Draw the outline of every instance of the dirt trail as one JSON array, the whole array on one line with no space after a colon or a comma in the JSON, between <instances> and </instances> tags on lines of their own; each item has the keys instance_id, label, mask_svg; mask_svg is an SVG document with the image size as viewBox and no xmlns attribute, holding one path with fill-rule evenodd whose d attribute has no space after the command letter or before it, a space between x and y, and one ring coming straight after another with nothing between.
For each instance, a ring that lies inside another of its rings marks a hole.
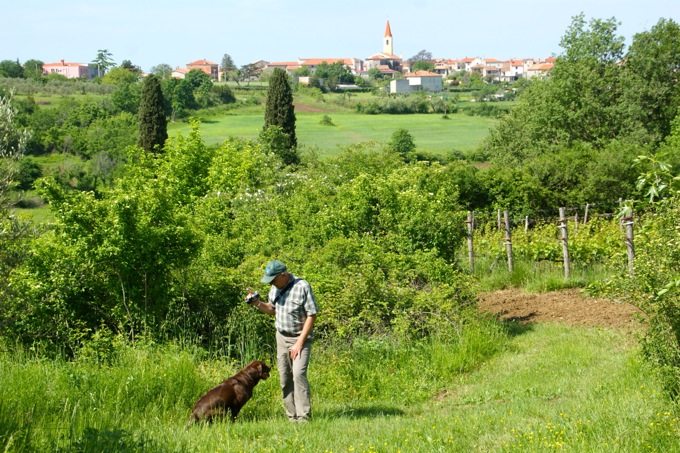
<instances>
[{"instance_id":1,"label":"dirt trail","mask_svg":"<svg viewBox=\"0 0 680 453\"><path fill-rule=\"evenodd\" d=\"M572 325L615 328L630 331L638 329L641 325L639 321L641 313L637 308L628 304L620 303L604 299L598 299L584 296L579 289L572 289L543 293L529 294L520 289L510 289L481 294L479 306L480 310L497 314L501 319L525 322L559 322Z\"/></svg>"}]
</instances>

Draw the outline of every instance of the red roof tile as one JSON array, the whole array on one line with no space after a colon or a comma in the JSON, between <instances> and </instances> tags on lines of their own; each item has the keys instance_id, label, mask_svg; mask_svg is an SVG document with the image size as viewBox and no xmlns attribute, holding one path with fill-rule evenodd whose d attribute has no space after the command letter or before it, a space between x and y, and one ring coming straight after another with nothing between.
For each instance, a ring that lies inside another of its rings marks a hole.
<instances>
[{"instance_id":1,"label":"red roof tile","mask_svg":"<svg viewBox=\"0 0 680 453\"><path fill-rule=\"evenodd\" d=\"M441 75L439 74L424 70L420 70L415 72L406 74L405 77L431 77L435 76L437 77L441 77Z\"/></svg>"},{"instance_id":2,"label":"red roof tile","mask_svg":"<svg viewBox=\"0 0 680 453\"><path fill-rule=\"evenodd\" d=\"M192 66L211 65L217 65L217 63L212 62L205 59L201 59L203 60L198 60L191 63L188 63L187 66Z\"/></svg>"}]
</instances>

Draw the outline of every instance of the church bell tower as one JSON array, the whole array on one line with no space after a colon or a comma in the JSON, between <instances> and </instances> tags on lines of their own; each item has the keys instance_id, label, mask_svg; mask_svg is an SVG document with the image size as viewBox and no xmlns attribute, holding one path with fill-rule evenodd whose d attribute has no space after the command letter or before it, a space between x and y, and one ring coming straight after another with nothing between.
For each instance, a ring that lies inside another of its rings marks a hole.
<instances>
[{"instance_id":1,"label":"church bell tower","mask_svg":"<svg viewBox=\"0 0 680 453\"><path fill-rule=\"evenodd\" d=\"M383 53L387 54L392 55L394 54L393 47L393 41L392 32L391 32L389 20L387 20L386 25L384 39L383 49Z\"/></svg>"}]
</instances>

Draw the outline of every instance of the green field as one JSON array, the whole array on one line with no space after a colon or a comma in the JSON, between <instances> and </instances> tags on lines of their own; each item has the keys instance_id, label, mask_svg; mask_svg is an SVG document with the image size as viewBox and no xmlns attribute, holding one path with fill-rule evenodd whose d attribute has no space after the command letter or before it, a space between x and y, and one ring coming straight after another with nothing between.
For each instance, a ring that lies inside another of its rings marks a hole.
<instances>
[{"instance_id":1,"label":"green field","mask_svg":"<svg viewBox=\"0 0 680 453\"><path fill-rule=\"evenodd\" d=\"M315 417L309 424L290 424L284 416L277 373L258 385L236 424L223 421L184 429L193 402L200 394L238 369L238 364L200 358L189 351L171 347L123 348L111 364L46 360L0 347L0 450L16 452L52 451L59 452L320 452L421 452L677 452L679 429L677 407L663 392L651 368L640 361L639 349L626 333L603 328L582 328L548 323L523 326L509 324L510 336L504 338L485 328L472 335L470 326L464 329L460 344L427 346L375 340L348 344L340 349L318 344L309 372L314 395ZM500 347L496 354L484 359L484 354Z\"/></svg>"},{"instance_id":2,"label":"green field","mask_svg":"<svg viewBox=\"0 0 680 453\"><path fill-rule=\"evenodd\" d=\"M299 144L318 147L320 156L328 156L338 151L338 146L346 146L360 142L375 141L381 143L388 143L394 130L402 128L407 130L413 137L419 151L442 155L454 150L467 151L475 149L488 134L490 128L496 124L498 120L461 114L449 115L449 119L443 119L441 115L434 114L386 115L371 115L359 114L347 111L325 111L310 113L296 113L297 120L296 129ZM221 143L230 136L256 139L263 125L265 115L260 111L239 112L205 120L201 126L202 137L207 144ZM169 136L179 132L186 136L190 126L185 123L174 123L169 126ZM321 125L320 121L325 114L331 118L334 126Z\"/></svg>"}]
</instances>

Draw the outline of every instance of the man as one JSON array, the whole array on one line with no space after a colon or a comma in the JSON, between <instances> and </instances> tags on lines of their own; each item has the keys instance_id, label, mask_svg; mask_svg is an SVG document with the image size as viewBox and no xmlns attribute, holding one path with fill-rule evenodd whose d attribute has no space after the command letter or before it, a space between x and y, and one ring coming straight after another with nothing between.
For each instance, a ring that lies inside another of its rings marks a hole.
<instances>
[{"instance_id":1,"label":"man","mask_svg":"<svg viewBox=\"0 0 680 453\"><path fill-rule=\"evenodd\" d=\"M286 413L291 422L306 422L311 416L310 388L307 378L307 371L313 339L313 327L318 311L318 307L311 288L308 282L288 272L285 264L278 260L272 260L267 265L261 282L271 284L267 302L262 302L257 294L250 291L246 300L264 313L275 316L277 351L277 362Z\"/></svg>"}]
</instances>

